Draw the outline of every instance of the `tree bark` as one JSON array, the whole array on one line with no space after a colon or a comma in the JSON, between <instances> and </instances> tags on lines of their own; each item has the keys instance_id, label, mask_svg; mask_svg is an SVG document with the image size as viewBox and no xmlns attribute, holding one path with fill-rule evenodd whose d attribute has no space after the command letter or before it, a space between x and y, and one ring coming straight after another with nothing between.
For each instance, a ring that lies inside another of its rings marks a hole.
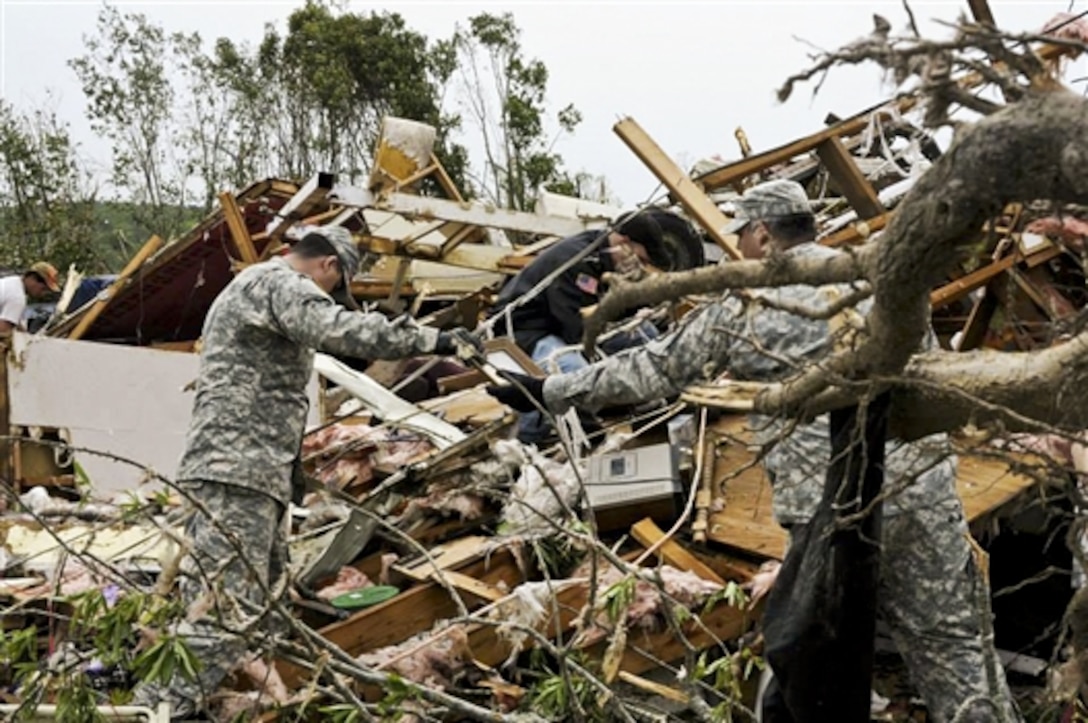
<instances>
[{"instance_id":1,"label":"tree bark","mask_svg":"<svg viewBox=\"0 0 1088 723\"><path fill-rule=\"evenodd\" d=\"M771 384L755 398L755 411L776 415L814 414L858 400L859 388L835 383L902 379L906 383L897 391L892 433L909 437L958 427L969 421L980 423L1001 419L1010 426L1031 427L1030 419L1071 430L1088 428L1088 405L1081 403L1088 379L1088 334L1056 347L1031 353L930 353L915 357L930 322L929 293L945 277L988 219L998 215L1008 202L1039 200L1088 204L1088 102L1065 89L1034 93L969 127L907 193L882 236L850 256L816 265L782 263L782 259L731 263L718 267L667 275L650 283L620 285L605 297L587 324L587 334L595 335L617 310L654 303L685 294L748 286L834 283L864 276L872 283L874 299L863 341L856 349L836 354L781 384ZM1008 406L1004 413L986 405Z\"/></svg>"}]
</instances>

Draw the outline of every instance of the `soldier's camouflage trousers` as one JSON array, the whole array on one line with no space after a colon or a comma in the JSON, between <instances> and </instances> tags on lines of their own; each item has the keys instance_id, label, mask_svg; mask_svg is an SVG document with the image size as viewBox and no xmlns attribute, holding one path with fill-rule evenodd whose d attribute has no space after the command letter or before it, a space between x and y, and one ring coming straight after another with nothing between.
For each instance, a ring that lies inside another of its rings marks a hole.
<instances>
[{"instance_id":1,"label":"soldier's camouflage trousers","mask_svg":"<svg viewBox=\"0 0 1088 723\"><path fill-rule=\"evenodd\" d=\"M206 699L239 662L248 647L244 634L259 625L267 626L270 617L253 610L267 611L269 604L266 591L274 588L285 568L286 535L283 528L284 506L270 496L240 487L207 481L178 483L198 503L191 508L185 530L190 552L181 563L180 594L189 614L176 628L201 664L197 680L189 682L177 674L169 686L140 685L135 693L138 704L153 705L162 700L172 703L176 714L185 714L205 707ZM210 520L201 507L215 518ZM239 605L244 600L251 605Z\"/></svg>"},{"instance_id":2,"label":"soldier's camouflage trousers","mask_svg":"<svg viewBox=\"0 0 1088 723\"><path fill-rule=\"evenodd\" d=\"M967 536L967 525L961 505L957 499L923 509L886 517L883 523L883 551L878 599L879 611L905 661L912 680L926 703L931 720L940 722L1019 721L1000 663L991 671L988 683L985 650L997 661L992 638L985 639L983 614L990 615L989 589L976 564Z\"/></svg>"}]
</instances>

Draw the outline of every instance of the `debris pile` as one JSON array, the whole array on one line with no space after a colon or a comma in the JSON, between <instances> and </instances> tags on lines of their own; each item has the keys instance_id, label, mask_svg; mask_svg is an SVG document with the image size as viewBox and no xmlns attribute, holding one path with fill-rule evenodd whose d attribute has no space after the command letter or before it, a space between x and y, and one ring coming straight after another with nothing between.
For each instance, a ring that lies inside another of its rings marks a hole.
<instances>
[{"instance_id":1,"label":"debris pile","mask_svg":"<svg viewBox=\"0 0 1088 723\"><path fill-rule=\"evenodd\" d=\"M292 508L290 613L347 657L279 651L274 661L242 660L223 710L294 709L336 693L325 665L357 666L508 712L529 702L551 711L547 686L565 664L591 668L607 686L621 679L653 700L685 700L696 660L725 657L736 668L761 611L741 590L755 580L760 593L769 584L759 565L783 557L787 534L771 519L769 490L745 416L725 413L713 422L670 406L619 411L590 432L592 453L560 429L561 444L533 448L513 440L518 416L485 393L489 373L452 359L393 363L318 357L301 456L306 487ZM15 335L3 368L3 416L18 438L5 447L0 472L20 495L0 522L6 631L35 623L41 652L54 651L66 634L53 621L97 590L111 599L150 590L170 592L180 548L182 499L168 483L188 418L182 412L125 421L105 410L155 396L158 410L190 400L202 323L212 302L240 268L273 257L309 228L334 225L349 229L366 255L366 268L351 284L357 301L440 328L479 326L502 283L563 237L605 228L622 212L547 195L535 214L465 202L430 151L435 137L416 123L388 118L367 188L341 186L327 173L301 184L273 178L220 197L221 207L179 240L152 240L107 288L77 310L51 318L41 335ZM783 146L730 163L703 162L690 175L677 167L632 118L619 121L614 130L668 190L665 207L698 229L699 249L671 241L678 269L741 257L735 237L724 234L737 194L757 182L784 177L804 184L818 213L821 243L834 247L862 243L880 233L908 188L940 151L934 140L908 120L914 96L905 95ZM1084 258L1088 219L1082 208L1014 206L987 224L955 278L931 292L934 326L946 349L1033 349L1068 335L1087 304ZM1041 448L1022 448L1012 463L988 445L964 437L958 489L976 532L994 528L1040 489L1020 463ZM67 394L80 402L80 412L64 419L26 388L51 349L63 349L92 379L124 372L126 390L120 399L77 379ZM485 345L490 366L539 376L540 370L509 338L495 338ZM351 688L363 700L404 706L423 705L413 692L360 677ZM686 302L656 309L646 316L664 330L694 304ZM435 177L447 198L422 197L416 190L425 177ZM713 389L705 389L702 406L717 407ZM607 707L605 690L585 695ZM753 706L749 691L732 704ZM155 461L135 452L155 447ZM1069 49L1043 47L1052 57Z\"/></svg>"}]
</instances>

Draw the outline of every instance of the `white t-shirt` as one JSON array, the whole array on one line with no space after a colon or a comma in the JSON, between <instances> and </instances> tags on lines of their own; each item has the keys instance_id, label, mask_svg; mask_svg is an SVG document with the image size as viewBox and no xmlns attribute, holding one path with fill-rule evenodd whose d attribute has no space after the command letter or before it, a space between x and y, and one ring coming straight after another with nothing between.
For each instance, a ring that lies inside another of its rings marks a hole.
<instances>
[{"instance_id":1,"label":"white t-shirt","mask_svg":"<svg viewBox=\"0 0 1088 723\"><path fill-rule=\"evenodd\" d=\"M23 317L27 304L27 298L22 278L19 274L0 278L0 320L6 321L17 327L21 327Z\"/></svg>"}]
</instances>

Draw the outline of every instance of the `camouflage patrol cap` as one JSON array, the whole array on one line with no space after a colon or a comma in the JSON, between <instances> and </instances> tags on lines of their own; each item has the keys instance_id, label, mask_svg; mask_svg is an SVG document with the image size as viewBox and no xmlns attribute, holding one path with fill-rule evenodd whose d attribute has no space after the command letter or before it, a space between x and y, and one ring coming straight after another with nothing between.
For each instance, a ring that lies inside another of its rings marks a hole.
<instances>
[{"instance_id":1,"label":"camouflage patrol cap","mask_svg":"<svg viewBox=\"0 0 1088 723\"><path fill-rule=\"evenodd\" d=\"M336 226L328 226L320 228L312 232L325 238L335 251L340 267L343 273L343 284L331 293L335 300L350 309L359 309L351 293L351 280L358 271L360 263L360 254L357 246L350 232L342 227Z\"/></svg>"},{"instance_id":2,"label":"camouflage patrol cap","mask_svg":"<svg viewBox=\"0 0 1088 723\"><path fill-rule=\"evenodd\" d=\"M812 214L810 203L806 193L800 184L789 180L779 179L757 185L747 190L740 198L735 201L737 212L733 221L725 227L724 233L731 234L739 233L749 222L795 215Z\"/></svg>"}]
</instances>

